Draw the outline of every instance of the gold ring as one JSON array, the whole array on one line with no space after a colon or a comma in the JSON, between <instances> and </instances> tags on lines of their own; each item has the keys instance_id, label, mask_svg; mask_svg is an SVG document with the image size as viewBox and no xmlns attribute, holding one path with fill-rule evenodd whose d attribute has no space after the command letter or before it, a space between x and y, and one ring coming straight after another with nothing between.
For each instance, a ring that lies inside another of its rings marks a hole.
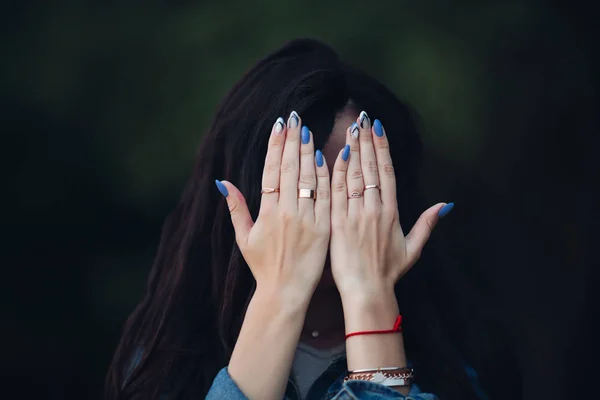
<instances>
[{"instance_id":1,"label":"gold ring","mask_svg":"<svg viewBox=\"0 0 600 400\"><path fill-rule=\"evenodd\" d=\"M262 194L278 193L281 190L278 188L262 188L261 193Z\"/></svg>"},{"instance_id":2,"label":"gold ring","mask_svg":"<svg viewBox=\"0 0 600 400\"><path fill-rule=\"evenodd\" d=\"M366 185L364 189L365 190L372 189L376 188L376 189L380 190L379 185L373 184L369 185Z\"/></svg>"},{"instance_id":3,"label":"gold ring","mask_svg":"<svg viewBox=\"0 0 600 400\"><path fill-rule=\"evenodd\" d=\"M352 199L359 198L363 197L363 193L357 191L353 191L348 198L348 199Z\"/></svg>"},{"instance_id":4,"label":"gold ring","mask_svg":"<svg viewBox=\"0 0 600 400\"><path fill-rule=\"evenodd\" d=\"M309 198L315 200L316 200L316 191L311 189L299 189L298 192L298 198Z\"/></svg>"}]
</instances>

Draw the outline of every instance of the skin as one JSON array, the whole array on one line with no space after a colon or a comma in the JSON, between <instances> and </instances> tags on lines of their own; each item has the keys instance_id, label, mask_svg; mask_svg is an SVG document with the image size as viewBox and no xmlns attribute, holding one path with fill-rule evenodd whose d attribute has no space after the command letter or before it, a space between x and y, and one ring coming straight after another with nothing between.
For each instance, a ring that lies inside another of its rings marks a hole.
<instances>
[{"instance_id":1,"label":"skin","mask_svg":"<svg viewBox=\"0 0 600 400\"><path fill-rule=\"evenodd\" d=\"M396 282L416 262L438 219L438 213L445 203L440 203L425 211L406 237L402 231L398 217L393 170L386 135L377 136L369 123L359 129L359 138L351 137L349 126L357 120L358 112L348 105L335 124L331 137L323 150L325 162L321 167L316 166L312 136L308 143L301 143L300 136L301 118L290 118L286 127L275 124L270 138L262 184L266 188L281 188L279 193L263 194L258 219L253 223L243 196L233 184L223 181L238 245L257 282L257 289L250 303L228 367L229 374L249 399L282 399L298 341L306 340L316 347L329 347L343 341L344 333L366 330L390 329L398 315L398 307L393 289ZM406 363L402 335L397 334L353 336L345 342L349 370L384 367L404 367ZM298 198L297 188L317 189L317 199ZM381 188L366 190L363 197L348 199L349 194L375 183ZM343 161L341 148L348 144L351 150L349 159ZM306 339L313 329L322 333L317 340ZM397 387L400 392L407 394L409 387ZM326 262L328 250L332 261Z\"/></svg>"},{"instance_id":2,"label":"skin","mask_svg":"<svg viewBox=\"0 0 600 400\"><path fill-rule=\"evenodd\" d=\"M344 342L344 324L343 309L340 295L336 287L331 270L330 260L327 259L321 280L310 302L300 340L315 348L322 349L332 348ZM359 111L348 105L335 122L332 133L322 150L325 160L335 160L340 150L345 146L347 128L357 119ZM329 163L328 168L331 177L334 163ZM320 335L316 338L312 337L312 331L318 331Z\"/></svg>"}]
</instances>

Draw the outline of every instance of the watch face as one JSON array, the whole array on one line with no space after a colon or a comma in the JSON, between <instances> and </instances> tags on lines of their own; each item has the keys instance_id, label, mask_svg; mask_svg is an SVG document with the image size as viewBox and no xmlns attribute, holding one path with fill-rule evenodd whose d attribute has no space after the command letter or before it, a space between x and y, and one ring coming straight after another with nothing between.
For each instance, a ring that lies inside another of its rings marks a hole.
<instances>
[{"instance_id":1,"label":"watch face","mask_svg":"<svg viewBox=\"0 0 600 400\"><path fill-rule=\"evenodd\" d=\"M382 372L378 371L373 376L373 377L372 381L378 383L379 383L383 382L386 378L384 374Z\"/></svg>"}]
</instances>

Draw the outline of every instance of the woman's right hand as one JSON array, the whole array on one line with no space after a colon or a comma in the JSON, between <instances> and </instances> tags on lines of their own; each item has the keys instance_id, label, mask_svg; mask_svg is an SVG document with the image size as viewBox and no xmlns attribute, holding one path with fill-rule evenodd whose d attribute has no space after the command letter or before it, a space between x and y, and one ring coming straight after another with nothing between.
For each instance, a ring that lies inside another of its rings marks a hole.
<instances>
[{"instance_id":1,"label":"woman's right hand","mask_svg":"<svg viewBox=\"0 0 600 400\"><path fill-rule=\"evenodd\" d=\"M312 134L307 127L302 127L301 120L296 112L292 112L286 125L281 117L276 121L271 132L262 180L262 189L279 189L279 192L263 193L258 218L253 222L243 195L231 182L217 180L217 187L226 197L236 235L236 241L257 283L257 291L282 295L288 300L307 305L321 277L329 244L330 226L330 188L328 168L320 150L315 154ZM299 198L298 189L311 189L317 192L317 199Z\"/></svg>"}]
</instances>

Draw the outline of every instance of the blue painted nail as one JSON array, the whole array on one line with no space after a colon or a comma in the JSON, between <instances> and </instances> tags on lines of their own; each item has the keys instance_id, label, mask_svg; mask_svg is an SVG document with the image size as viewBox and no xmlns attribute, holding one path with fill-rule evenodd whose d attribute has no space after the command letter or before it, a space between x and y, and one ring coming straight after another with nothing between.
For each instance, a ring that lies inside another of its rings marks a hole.
<instances>
[{"instance_id":1,"label":"blue painted nail","mask_svg":"<svg viewBox=\"0 0 600 400\"><path fill-rule=\"evenodd\" d=\"M318 167L322 167L324 162L323 157L322 151L318 150L316 152L316 162Z\"/></svg>"},{"instance_id":2,"label":"blue painted nail","mask_svg":"<svg viewBox=\"0 0 600 400\"><path fill-rule=\"evenodd\" d=\"M454 203L452 202L445 205L439 210L438 215L441 218L448 214L453 208L454 207Z\"/></svg>"},{"instance_id":3,"label":"blue painted nail","mask_svg":"<svg viewBox=\"0 0 600 400\"><path fill-rule=\"evenodd\" d=\"M383 127L381 123L378 119L375 119L373 127L374 127L374 131L377 137L382 137L384 133Z\"/></svg>"},{"instance_id":4,"label":"blue painted nail","mask_svg":"<svg viewBox=\"0 0 600 400\"><path fill-rule=\"evenodd\" d=\"M301 139L303 144L308 144L310 140L310 133L309 129L305 126L303 126L301 132Z\"/></svg>"},{"instance_id":5,"label":"blue painted nail","mask_svg":"<svg viewBox=\"0 0 600 400\"><path fill-rule=\"evenodd\" d=\"M350 153L350 145L347 144L344 148L342 153L342 157L343 161L347 161L349 157Z\"/></svg>"},{"instance_id":6,"label":"blue painted nail","mask_svg":"<svg viewBox=\"0 0 600 400\"><path fill-rule=\"evenodd\" d=\"M224 197L228 197L229 194L227 189L225 185L220 181L219 180L215 180L215 183L217 187L220 192Z\"/></svg>"}]
</instances>

